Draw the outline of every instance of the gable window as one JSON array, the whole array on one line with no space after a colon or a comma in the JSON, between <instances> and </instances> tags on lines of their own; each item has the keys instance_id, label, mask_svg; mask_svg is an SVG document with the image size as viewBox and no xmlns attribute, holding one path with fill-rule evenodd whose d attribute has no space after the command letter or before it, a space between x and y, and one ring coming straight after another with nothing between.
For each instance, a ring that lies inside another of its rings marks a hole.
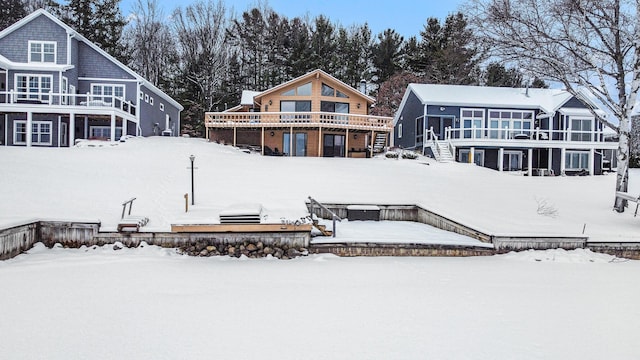
<instances>
[{"instance_id":1,"label":"gable window","mask_svg":"<svg viewBox=\"0 0 640 360\"><path fill-rule=\"evenodd\" d=\"M348 98L348 95L338 90L336 90L332 87L324 83L322 84L321 95L323 96L327 96L344 98Z\"/></svg>"},{"instance_id":2,"label":"gable window","mask_svg":"<svg viewBox=\"0 0 640 360\"><path fill-rule=\"evenodd\" d=\"M152 97L150 97L149 102L150 105L154 105L154 98Z\"/></svg>"},{"instance_id":3,"label":"gable window","mask_svg":"<svg viewBox=\"0 0 640 360\"><path fill-rule=\"evenodd\" d=\"M17 97L18 100L30 100L49 101L49 94L52 89L52 75L33 75L17 74L15 78Z\"/></svg>"},{"instance_id":4,"label":"gable window","mask_svg":"<svg viewBox=\"0 0 640 360\"><path fill-rule=\"evenodd\" d=\"M480 109L461 109L461 115L460 119L463 130L462 137L467 138L481 138L483 133L484 117L484 110ZM472 131L473 128L476 131Z\"/></svg>"},{"instance_id":5,"label":"gable window","mask_svg":"<svg viewBox=\"0 0 640 360\"><path fill-rule=\"evenodd\" d=\"M102 101L106 103L112 103L114 98L118 98L123 99L125 94L124 85L102 84L92 84L91 88L92 92L92 100Z\"/></svg>"},{"instance_id":6,"label":"gable window","mask_svg":"<svg viewBox=\"0 0 640 360\"><path fill-rule=\"evenodd\" d=\"M51 131L52 121L32 121L32 136L31 140L33 145L51 145ZM19 120L14 122L14 144L26 144L27 134L27 122L24 120Z\"/></svg>"},{"instance_id":7,"label":"gable window","mask_svg":"<svg viewBox=\"0 0 640 360\"><path fill-rule=\"evenodd\" d=\"M160 111L164 111L165 108L163 103L160 103L159 106Z\"/></svg>"},{"instance_id":8,"label":"gable window","mask_svg":"<svg viewBox=\"0 0 640 360\"><path fill-rule=\"evenodd\" d=\"M565 155L565 164L566 170L580 170L589 168L589 153L582 151L567 151Z\"/></svg>"},{"instance_id":9,"label":"gable window","mask_svg":"<svg viewBox=\"0 0 640 360\"><path fill-rule=\"evenodd\" d=\"M48 41L28 41L29 51L29 62L50 63L56 63L56 43Z\"/></svg>"},{"instance_id":10,"label":"gable window","mask_svg":"<svg viewBox=\"0 0 640 360\"><path fill-rule=\"evenodd\" d=\"M589 119L573 118L573 116L570 120L570 125L571 141L592 141L593 137L593 133L592 129L593 119Z\"/></svg>"},{"instance_id":11,"label":"gable window","mask_svg":"<svg viewBox=\"0 0 640 360\"><path fill-rule=\"evenodd\" d=\"M283 96L309 96L311 95L312 87L312 83L310 82L305 84L301 85L294 89L291 89L282 93Z\"/></svg>"}]
</instances>

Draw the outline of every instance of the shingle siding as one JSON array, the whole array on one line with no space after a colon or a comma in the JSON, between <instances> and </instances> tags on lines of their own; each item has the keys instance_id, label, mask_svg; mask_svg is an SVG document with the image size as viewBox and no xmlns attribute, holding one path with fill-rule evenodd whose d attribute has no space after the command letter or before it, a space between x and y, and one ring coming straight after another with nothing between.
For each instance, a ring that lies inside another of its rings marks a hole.
<instances>
[{"instance_id":1,"label":"shingle siding","mask_svg":"<svg viewBox=\"0 0 640 360\"><path fill-rule=\"evenodd\" d=\"M78 52L78 56L81 60L78 64L78 75L81 79L85 77L92 78L126 79L134 79L134 77L115 63L106 58L86 44L83 43L79 43Z\"/></svg>"},{"instance_id":2,"label":"shingle siding","mask_svg":"<svg viewBox=\"0 0 640 360\"><path fill-rule=\"evenodd\" d=\"M56 49L57 53L56 64L66 64L67 48L67 36L66 31L50 19L43 15L32 20L28 27L22 27L12 32L6 36L0 39L0 49L2 49L2 55L11 61L24 63L28 62L28 42L31 40L44 41L52 41L56 42Z\"/></svg>"}]
</instances>

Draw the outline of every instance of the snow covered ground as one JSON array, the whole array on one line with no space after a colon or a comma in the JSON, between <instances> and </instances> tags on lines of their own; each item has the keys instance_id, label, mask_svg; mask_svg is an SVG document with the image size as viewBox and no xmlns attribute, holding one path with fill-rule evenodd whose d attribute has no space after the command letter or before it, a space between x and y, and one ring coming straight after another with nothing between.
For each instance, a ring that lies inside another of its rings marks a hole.
<instances>
[{"instance_id":1,"label":"snow covered ground","mask_svg":"<svg viewBox=\"0 0 640 360\"><path fill-rule=\"evenodd\" d=\"M134 196L133 214L150 217L146 230L168 231L172 223L216 222L220 212L235 204L260 203L266 210L269 222L280 222L281 218L295 220L306 214L305 201L309 195L322 202L365 204L417 204L468 225L493 234L580 234L584 231L594 241L640 241L640 218L633 218L633 210L620 214L613 212L615 175L584 177L530 177L494 171L468 164L440 163L424 158L416 160L320 158L263 157L256 154L245 154L233 148L196 139L155 137L130 139L113 147L97 141L81 148L48 148L0 147L0 227L34 218L101 220L103 230L114 230L120 217L123 202ZM191 191L189 160L191 154L195 155L195 204L186 214L184 210L184 194ZM640 172L631 171L630 194L640 194ZM555 213L554 217L538 214L540 207Z\"/></svg>"},{"instance_id":2,"label":"snow covered ground","mask_svg":"<svg viewBox=\"0 0 640 360\"><path fill-rule=\"evenodd\" d=\"M637 359L640 336L640 286L640 263L582 250L513 253L499 256L468 258L339 258L332 255L317 255L291 260L231 258L227 257L197 258L175 254L175 250L149 246L114 251L112 246L79 249L47 248L39 244L27 253L0 263L0 307L2 311L0 357L8 359L424 359Z\"/></svg>"},{"instance_id":3,"label":"snow covered ground","mask_svg":"<svg viewBox=\"0 0 640 360\"><path fill-rule=\"evenodd\" d=\"M513 253L499 256L468 258L342 258L320 254L287 261L221 257L193 258L153 246L116 250L111 246L75 249L46 249L40 243L27 253L0 263L0 359L210 359L512 359L637 359L640 339L640 263L582 250ZM621 215L612 211L615 176L530 178L457 163L441 164L422 158L418 160L300 158L263 157L197 139L137 138L114 146L89 146L66 149L0 147L0 227L35 218L101 220L104 230L115 229L125 200L136 196L132 214L149 216L148 230L168 231L171 223L217 222L218 214L234 204L260 203L266 208L270 221L294 220L306 214L304 201L309 195L323 202L417 204L490 233L529 234L586 234L596 241L640 241L640 221L630 210ZM337 226L342 240L361 239L404 241L463 241L412 223L343 222ZM190 192L189 154L196 155L196 204L185 214L183 194ZM631 193L640 194L640 172L631 171ZM543 202L555 217L538 214Z\"/></svg>"}]
</instances>

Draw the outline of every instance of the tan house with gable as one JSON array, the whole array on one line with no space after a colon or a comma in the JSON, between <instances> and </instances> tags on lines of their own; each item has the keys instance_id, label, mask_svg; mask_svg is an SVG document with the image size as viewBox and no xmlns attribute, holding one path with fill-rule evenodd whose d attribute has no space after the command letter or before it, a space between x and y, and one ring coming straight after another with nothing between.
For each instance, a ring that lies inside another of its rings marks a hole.
<instances>
[{"instance_id":1,"label":"tan house with gable","mask_svg":"<svg viewBox=\"0 0 640 360\"><path fill-rule=\"evenodd\" d=\"M205 114L205 125L207 129L207 138L211 141L257 148L265 155L333 157L366 157L384 149L393 130L392 117L369 116L369 111L375 100L323 71L317 70L262 92L243 92L241 104L224 112L210 112Z\"/></svg>"}]
</instances>

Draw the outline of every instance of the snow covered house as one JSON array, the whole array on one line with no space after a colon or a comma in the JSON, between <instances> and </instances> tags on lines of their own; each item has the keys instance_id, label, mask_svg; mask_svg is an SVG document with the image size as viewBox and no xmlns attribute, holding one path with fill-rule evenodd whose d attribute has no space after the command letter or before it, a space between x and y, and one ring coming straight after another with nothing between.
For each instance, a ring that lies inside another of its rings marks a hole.
<instances>
[{"instance_id":1,"label":"snow covered house","mask_svg":"<svg viewBox=\"0 0 640 360\"><path fill-rule=\"evenodd\" d=\"M76 139L104 139L117 140L123 135L178 135L182 106L170 97L45 10L40 9L0 32L0 143L7 145L42 146L62 147L73 145Z\"/></svg>"},{"instance_id":2,"label":"snow covered house","mask_svg":"<svg viewBox=\"0 0 640 360\"><path fill-rule=\"evenodd\" d=\"M439 160L454 160L471 163L501 171L526 171L529 175L602 174L605 151L615 151L617 144L606 140L601 120L606 114L586 98L577 98L565 90L555 89L482 87L478 86L409 84L394 120L394 146L418 150Z\"/></svg>"},{"instance_id":3,"label":"snow covered house","mask_svg":"<svg viewBox=\"0 0 640 360\"><path fill-rule=\"evenodd\" d=\"M369 111L375 100L370 97L321 70L316 70L262 92L248 91L243 92L240 105L223 112L210 112L205 114L205 122L208 140L258 149L265 155L336 157L367 157L385 147L393 130L392 118L369 115Z\"/></svg>"}]
</instances>

